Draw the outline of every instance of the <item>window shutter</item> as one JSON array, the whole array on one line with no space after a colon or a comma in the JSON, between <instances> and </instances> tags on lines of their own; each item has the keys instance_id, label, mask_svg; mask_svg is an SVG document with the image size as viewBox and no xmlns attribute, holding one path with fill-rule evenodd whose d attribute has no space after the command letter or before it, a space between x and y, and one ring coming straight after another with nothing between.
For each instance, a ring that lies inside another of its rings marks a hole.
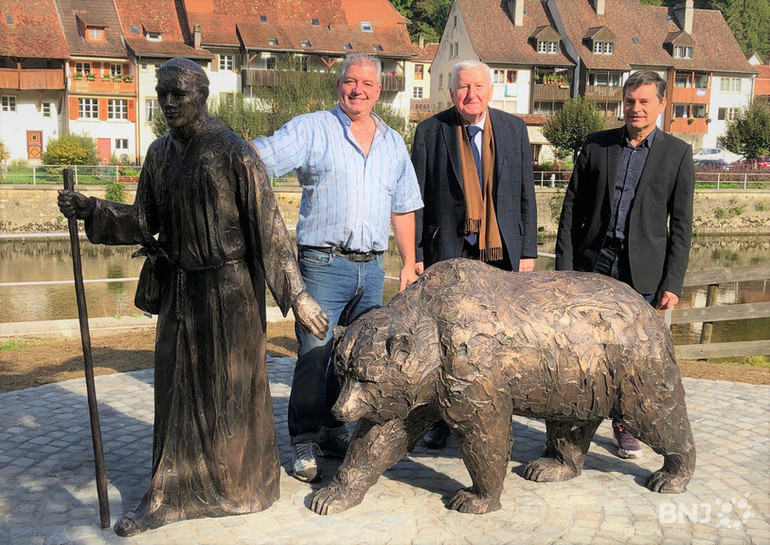
<instances>
[{"instance_id":1,"label":"window shutter","mask_svg":"<svg viewBox=\"0 0 770 545\"><path fill-rule=\"evenodd\" d=\"M211 71L214 72L218 71L219 69L220 55L216 54L218 55L215 55L213 60L211 64Z\"/></svg>"},{"instance_id":2,"label":"window shutter","mask_svg":"<svg viewBox=\"0 0 770 545\"><path fill-rule=\"evenodd\" d=\"M136 101L131 99L127 100L127 110L128 120L132 122L136 122L137 117L136 106Z\"/></svg>"},{"instance_id":3,"label":"window shutter","mask_svg":"<svg viewBox=\"0 0 770 545\"><path fill-rule=\"evenodd\" d=\"M73 120L78 119L79 115L78 108L78 101L77 97L73 97L71 96L69 100L69 119Z\"/></svg>"},{"instance_id":4,"label":"window shutter","mask_svg":"<svg viewBox=\"0 0 770 545\"><path fill-rule=\"evenodd\" d=\"M103 121L107 120L108 113L107 108L107 98L98 98L98 110L99 108L98 116L99 120Z\"/></svg>"}]
</instances>

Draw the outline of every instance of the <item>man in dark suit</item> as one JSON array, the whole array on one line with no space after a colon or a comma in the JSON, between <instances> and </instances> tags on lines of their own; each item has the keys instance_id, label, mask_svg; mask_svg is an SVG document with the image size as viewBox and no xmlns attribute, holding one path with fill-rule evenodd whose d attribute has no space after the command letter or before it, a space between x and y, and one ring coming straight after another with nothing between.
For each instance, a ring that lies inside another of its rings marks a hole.
<instances>
[{"instance_id":1,"label":"man in dark suit","mask_svg":"<svg viewBox=\"0 0 770 545\"><path fill-rule=\"evenodd\" d=\"M525 123L513 115L487 107L493 91L489 66L478 61L463 61L454 66L450 93L454 106L420 123L416 130L412 153L412 158L425 206L416 213L416 257L418 274L433 263L455 257L479 259L504 270L532 271L537 253L537 233L536 208L531 152ZM441 423L426 434L424 442L429 448L443 448L450 431Z\"/></svg>"},{"instance_id":2,"label":"man in dark suit","mask_svg":"<svg viewBox=\"0 0 770 545\"><path fill-rule=\"evenodd\" d=\"M659 309L673 308L679 300L689 257L692 229L692 213L694 186L694 173L691 145L656 128L657 118L666 108L666 83L655 71L643 70L630 75L623 88L625 125L621 128L594 133L588 136L576 163L565 197L559 225L556 247L556 269L595 272L607 275L627 283ZM613 429L620 457L637 459L642 453L640 444L619 422L613 421Z\"/></svg>"}]
</instances>

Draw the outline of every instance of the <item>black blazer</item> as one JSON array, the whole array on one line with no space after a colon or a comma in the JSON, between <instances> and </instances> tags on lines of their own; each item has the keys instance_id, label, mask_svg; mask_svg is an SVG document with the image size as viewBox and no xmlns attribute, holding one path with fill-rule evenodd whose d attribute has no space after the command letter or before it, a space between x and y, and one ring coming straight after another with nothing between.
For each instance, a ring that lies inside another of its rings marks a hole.
<instances>
[{"instance_id":1,"label":"black blazer","mask_svg":"<svg viewBox=\"0 0 770 545\"><path fill-rule=\"evenodd\" d=\"M439 261L461 256L464 236L465 206L457 132L458 115L453 107L419 123L416 130L412 151L412 158L425 207L416 213L416 260L424 262L426 267ZM494 200L499 229L513 269L517 271L519 258L537 258L537 235L536 206L531 152L525 124L521 119L505 112L489 108L488 113L492 123L495 146L495 171L496 189Z\"/></svg>"},{"instance_id":2,"label":"black blazer","mask_svg":"<svg viewBox=\"0 0 770 545\"><path fill-rule=\"evenodd\" d=\"M650 294L663 290L680 295L689 257L692 230L694 175L691 145L658 129L654 137L632 204L626 229L626 238L632 285L639 293ZM559 224L556 248L556 270L593 271L611 220L615 177L621 146L622 128L594 133L588 136L577 161L566 193Z\"/></svg>"}]
</instances>

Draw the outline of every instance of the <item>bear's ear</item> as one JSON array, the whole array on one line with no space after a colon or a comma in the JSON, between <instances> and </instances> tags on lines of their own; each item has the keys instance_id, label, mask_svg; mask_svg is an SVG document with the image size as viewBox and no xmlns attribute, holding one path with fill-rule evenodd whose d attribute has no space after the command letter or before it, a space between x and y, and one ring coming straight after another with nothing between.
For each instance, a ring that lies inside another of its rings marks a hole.
<instances>
[{"instance_id":1,"label":"bear's ear","mask_svg":"<svg viewBox=\"0 0 770 545\"><path fill-rule=\"evenodd\" d=\"M391 361L397 361L403 363L411 352L411 345L410 338L407 334L400 333L388 338L386 342L386 348Z\"/></svg>"}]
</instances>

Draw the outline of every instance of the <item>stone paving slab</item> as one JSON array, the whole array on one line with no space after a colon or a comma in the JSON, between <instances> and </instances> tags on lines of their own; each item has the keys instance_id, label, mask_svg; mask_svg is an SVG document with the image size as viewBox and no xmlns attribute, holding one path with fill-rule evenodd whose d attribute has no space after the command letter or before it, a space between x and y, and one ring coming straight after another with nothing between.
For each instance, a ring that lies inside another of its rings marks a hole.
<instances>
[{"instance_id":1,"label":"stone paving slab","mask_svg":"<svg viewBox=\"0 0 770 545\"><path fill-rule=\"evenodd\" d=\"M583 475L568 482L543 484L526 481L520 475L525 463L540 456L546 436L542 421L514 418L514 445L500 511L478 517L446 510L445 498L471 482L452 439L447 448L437 453L420 447L384 474L357 508L325 518L307 509L314 490L329 481L340 461L323 460L324 480L315 486L300 482L287 475L291 456L285 423L294 358L279 358L268 363L282 466L280 501L260 514L179 522L132 538L121 538L99 524L85 386L81 378L0 395L0 545L55 545L334 544L572 544L770 543L770 387L715 381L684 379L689 412L698 451L698 464L686 494L661 496L642 487L647 476L662 465L662 458L647 448L641 460L625 461L614 456L609 421L601 425L587 458ZM96 377L107 470L112 521L137 504L149 481L152 440L153 403L152 370Z\"/></svg>"}]
</instances>

